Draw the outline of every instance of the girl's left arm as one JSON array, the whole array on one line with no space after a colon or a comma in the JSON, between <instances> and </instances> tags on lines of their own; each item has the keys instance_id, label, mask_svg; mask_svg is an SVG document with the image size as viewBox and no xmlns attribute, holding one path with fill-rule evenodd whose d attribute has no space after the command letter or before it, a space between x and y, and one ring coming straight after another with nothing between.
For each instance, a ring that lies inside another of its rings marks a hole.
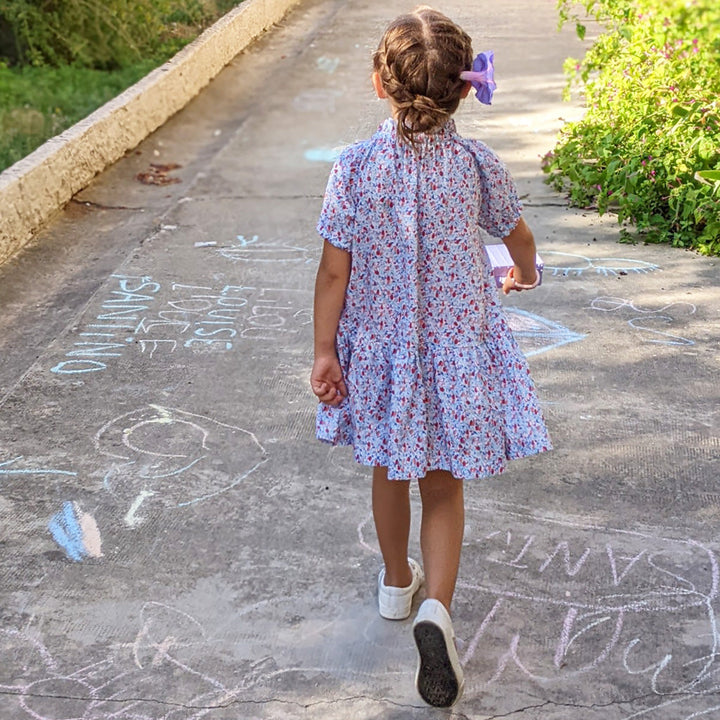
<instances>
[{"instance_id":1,"label":"girl's left arm","mask_svg":"<svg viewBox=\"0 0 720 720\"><path fill-rule=\"evenodd\" d=\"M331 405L338 405L347 395L347 389L337 355L336 346L336 336L340 317L345 301L345 295L350 276L351 262L351 254L325 241L316 278L314 306L314 362L310 380L312 389L321 402Z\"/></svg>"}]
</instances>

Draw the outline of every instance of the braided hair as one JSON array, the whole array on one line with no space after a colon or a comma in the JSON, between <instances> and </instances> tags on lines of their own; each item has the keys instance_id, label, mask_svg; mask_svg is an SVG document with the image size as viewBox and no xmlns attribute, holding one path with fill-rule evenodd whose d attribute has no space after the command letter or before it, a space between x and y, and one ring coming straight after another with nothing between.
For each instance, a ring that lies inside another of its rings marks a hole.
<instances>
[{"instance_id":1,"label":"braided hair","mask_svg":"<svg viewBox=\"0 0 720 720\"><path fill-rule=\"evenodd\" d=\"M427 6L419 6L412 13L400 16L389 25L382 38L373 59L374 67L385 90L396 110L398 133L402 140L415 145L418 134L429 134L440 129L457 109L465 83L460 77L461 72L472 66L472 52L471 39L462 29L443 14Z\"/></svg>"}]
</instances>

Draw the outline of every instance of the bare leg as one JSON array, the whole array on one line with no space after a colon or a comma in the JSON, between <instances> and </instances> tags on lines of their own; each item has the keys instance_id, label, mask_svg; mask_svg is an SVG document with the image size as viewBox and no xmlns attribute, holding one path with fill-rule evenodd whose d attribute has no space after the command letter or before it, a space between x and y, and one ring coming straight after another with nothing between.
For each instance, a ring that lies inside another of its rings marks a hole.
<instances>
[{"instance_id":1,"label":"bare leg","mask_svg":"<svg viewBox=\"0 0 720 720\"><path fill-rule=\"evenodd\" d=\"M412 581L412 574L407 561L410 520L409 481L388 480L386 467L374 467L373 472L372 503L376 530L385 566L385 577L384 582L386 586L407 587Z\"/></svg>"},{"instance_id":2,"label":"bare leg","mask_svg":"<svg viewBox=\"0 0 720 720\"><path fill-rule=\"evenodd\" d=\"M430 472L419 482L422 504L421 544L426 582L427 597L439 600L449 612L458 572L464 531L464 505L463 482L455 478L447 471L436 470Z\"/></svg>"}]
</instances>

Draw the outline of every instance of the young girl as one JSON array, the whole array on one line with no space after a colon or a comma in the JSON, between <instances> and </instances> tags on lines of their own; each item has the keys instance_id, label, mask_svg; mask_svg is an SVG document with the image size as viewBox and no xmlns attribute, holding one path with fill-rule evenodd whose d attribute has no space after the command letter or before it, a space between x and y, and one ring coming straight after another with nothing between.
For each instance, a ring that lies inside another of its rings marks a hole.
<instances>
[{"instance_id":1,"label":"young girl","mask_svg":"<svg viewBox=\"0 0 720 720\"><path fill-rule=\"evenodd\" d=\"M384 566L378 580L379 614L388 619L408 618L414 596L424 581L427 595L412 626L419 657L416 686L427 704L450 707L462 694L463 676L455 645L450 610L459 565L464 525L463 481L503 472L507 461L547 450L550 444L528 368L502 313L483 244L484 233L503 239L515 264L502 285L505 294L537 286L534 239L523 218L515 187L505 167L485 144L458 136L451 116L474 85L480 100L488 103L493 89L492 54L482 54L473 61L470 37L447 17L424 5L389 25L374 56L373 86L379 98L388 99L392 114L370 139L345 149L331 173L317 230L325 240L315 287L315 357L310 386L318 399L317 438L336 445L353 445L356 462L373 467L372 506ZM410 522L409 479L418 479L422 504L421 545L424 570L407 556Z\"/></svg>"}]
</instances>

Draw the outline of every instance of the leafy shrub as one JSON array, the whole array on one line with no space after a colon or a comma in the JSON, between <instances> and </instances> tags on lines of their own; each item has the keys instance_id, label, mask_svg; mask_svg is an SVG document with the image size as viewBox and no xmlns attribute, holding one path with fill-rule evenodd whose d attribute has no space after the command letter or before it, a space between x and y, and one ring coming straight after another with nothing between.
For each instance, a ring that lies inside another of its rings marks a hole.
<instances>
[{"instance_id":1,"label":"leafy shrub","mask_svg":"<svg viewBox=\"0 0 720 720\"><path fill-rule=\"evenodd\" d=\"M49 138L68 128L117 95L170 57L185 44L193 39L206 25L237 4L236 0L0 0L0 172L28 154Z\"/></svg>"},{"instance_id":2,"label":"leafy shrub","mask_svg":"<svg viewBox=\"0 0 720 720\"><path fill-rule=\"evenodd\" d=\"M4 57L7 64L60 67L66 64L97 69L118 69L148 58L159 56L167 57L182 44L183 26L195 27L207 23L217 8L197 0L0 0L0 57Z\"/></svg>"},{"instance_id":3,"label":"leafy shrub","mask_svg":"<svg viewBox=\"0 0 720 720\"><path fill-rule=\"evenodd\" d=\"M605 27L581 61L568 59L565 69L570 78L568 92L574 80L583 84L587 109L583 120L565 125L555 149L542 160L554 188L568 192L572 205L596 206L599 212L616 211L620 223L632 223L646 242L670 242L673 246L692 247L706 254L720 254L720 4L715 0L581 0L585 10ZM573 0L558 0L562 23L574 19L579 37L584 37L585 27L572 12Z\"/></svg>"}]
</instances>

